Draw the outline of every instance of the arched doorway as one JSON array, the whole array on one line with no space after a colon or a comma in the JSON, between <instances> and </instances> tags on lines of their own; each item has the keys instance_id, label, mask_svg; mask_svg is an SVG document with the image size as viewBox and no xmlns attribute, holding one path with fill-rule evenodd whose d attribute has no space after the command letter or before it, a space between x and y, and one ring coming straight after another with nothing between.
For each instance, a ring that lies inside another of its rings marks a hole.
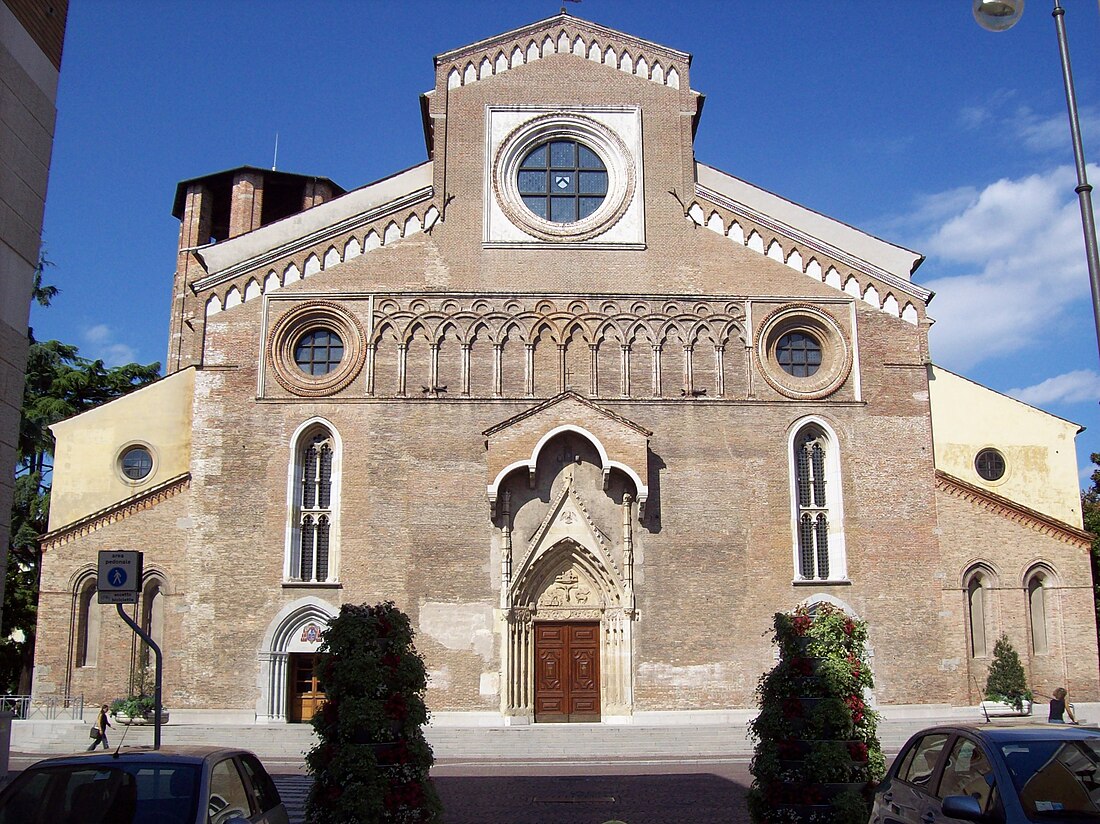
<instances>
[{"instance_id":1,"label":"arched doorway","mask_svg":"<svg viewBox=\"0 0 1100 824\"><path fill-rule=\"evenodd\" d=\"M321 641L321 634L338 610L316 597L307 597L286 605L269 625L260 652L260 696L257 707L257 722L265 723L308 722L324 702L324 692L316 664L316 657Z\"/></svg>"},{"instance_id":2,"label":"arched doorway","mask_svg":"<svg viewBox=\"0 0 1100 824\"><path fill-rule=\"evenodd\" d=\"M485 431L489 447L488 495L497 532L489 552L500 559L501 711L506 725L553 721L628 722L633 712L633 624L635 620L634 571L636 553L644 553L643 513L647 497L648 431L569 391Z\"/></svg>"}]
</instances>

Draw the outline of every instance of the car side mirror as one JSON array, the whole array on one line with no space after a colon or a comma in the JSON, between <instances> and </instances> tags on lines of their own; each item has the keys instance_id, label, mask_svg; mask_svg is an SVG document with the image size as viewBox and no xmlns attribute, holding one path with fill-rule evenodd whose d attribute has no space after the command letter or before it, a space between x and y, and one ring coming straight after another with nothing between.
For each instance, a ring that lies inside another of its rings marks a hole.
<instances>
[{"instance_id":1,"label":"car side mirror","mask_svg":"<svg viewBox=\"0 0 1100 824\"><path fill-rule=\"evenodd\" d=\"M970 796L947 796L942 803L942 812L944 816L959 819L978 822L985 820L985 816L977 799Z\"/></svg>"}]
</instances>

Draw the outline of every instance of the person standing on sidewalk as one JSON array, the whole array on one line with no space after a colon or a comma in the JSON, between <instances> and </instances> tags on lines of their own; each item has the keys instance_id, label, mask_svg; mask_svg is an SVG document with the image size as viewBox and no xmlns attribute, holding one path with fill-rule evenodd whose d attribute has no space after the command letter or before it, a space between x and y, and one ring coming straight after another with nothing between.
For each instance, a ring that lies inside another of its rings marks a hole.
<instances>
[{"instance_id":1,"label":"person standing on sidewalk","mask_svg":"<svg viewBox=\"0 0 1100 824\"><path fill-rule=\"evenodd\" d=\"M106 732L107 727L113 726L109 723L108 714L108 705L105 704L101 706L96 722L90 733L93 739L92 743L88 748L88 752L95 751L101 742L105 750L109 749L109 745Z\"/></svg>"},{"instance_id":2,"label":"person standing on sidewalk","mask_svg":"<svg viewBox=\"0 0 1100 824\"><path fill-rule=\"evenodd\" d=\"M1067 704L1067 689L1060 687L1055 689L1049 705L1048 723L1065 724L1064 715L1068 714L1071 724L1077 724L1071 705Z\"/></svg>"}]
</instances>

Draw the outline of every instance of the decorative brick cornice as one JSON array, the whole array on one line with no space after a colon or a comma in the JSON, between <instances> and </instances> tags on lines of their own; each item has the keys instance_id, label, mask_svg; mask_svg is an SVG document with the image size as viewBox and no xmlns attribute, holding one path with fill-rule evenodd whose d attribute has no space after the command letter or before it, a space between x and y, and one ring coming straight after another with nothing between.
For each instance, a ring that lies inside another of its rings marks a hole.
<instances>
[{"instance_id":1,"label":"decorative brick cornice","mask_svg":"<svg viewBox=\"0 0 1100 824\"><path fill-rule=\"evenodd\" d=\"M1085 531L945 473L941 470L936 470L937 488L954 497L976 504L987 511L998 515L1069 544L1076 545L1083 549L1091 547L1093 536Z\"/></svg>"},{"instance_id":2,"label":"decorative brick cornice","mask_svg":"<svg viewBox=\"0 0 1100 824\"><path fill-rule=\"evenodd\" d=\"M191 477L189 472L170 479L156 486L92 513L78 520L40 536L42 551L48 551L97 530L103 526L122 520L138 512L147 510L190 487Z\"/></svg>"}]
</instances>

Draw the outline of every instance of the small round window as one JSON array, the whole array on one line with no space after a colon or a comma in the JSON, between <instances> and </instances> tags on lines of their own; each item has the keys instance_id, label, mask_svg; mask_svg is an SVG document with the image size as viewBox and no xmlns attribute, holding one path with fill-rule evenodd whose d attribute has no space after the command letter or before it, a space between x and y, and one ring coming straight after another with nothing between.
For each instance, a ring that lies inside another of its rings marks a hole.
<instances>
[{"instance_id":1,"label":"small round window","mask_svg":"<svg viewBox=\"0 0 1100 824\"><path fill-rule=\"evenodd\" d=\"M975 468L979 476L985 480L991 482L1000 480L1005 475L1006 465L1003 455L995 449L982 449L975 458Z\"/></svg>"},{"instance_id":2,"label":"small round window","mask_svg":"<svg viewBox=\"0 0 1100 824\"><path fill-rule=\"evenodd\" d=\"M326 375L334 371L343 359L344 347L341 338L333 331L326 329L317 329L307 333L300 338L295 348L294 359L298 367L306 374L312 376Z\"/></svg>"},{"instance_id":3,"label":"small round window","mask_svg":"<svg viewBox=\"0 0 1100 824\"><path fill-rule=\"evenodd\" d=\"M151 473L153 466L152 456L148 449L141 447L132 447L121 456L121 469L126 478L135 481L143 480Z\"/></svg>"},{"instance_id":4,"label":"small round window","mask_svg":"<svg viewBox=\"0 0 1100 824\"><path fill-rule=\"evenodd\" d=\"M603 204L608 192L608 172L600 157L589 147L575 140L559 139L541 143L525 155L517 172L517 186L524 205L538 217L556 223L574 223L590 216Z\"/></svg>"},{"instance_id":5,"label":"small round window","mask_svg":"<svg viewBox=\"0 0 1100 824\"><path fill-rule=\"evenodd\" d=\"M792 332L782 336L777 343L775 356L777 362L784 372L794 377L809 377L815 375L822 364L822 349L820 343L813 337L802 332Z\"/></svg>"}]
</instances>

